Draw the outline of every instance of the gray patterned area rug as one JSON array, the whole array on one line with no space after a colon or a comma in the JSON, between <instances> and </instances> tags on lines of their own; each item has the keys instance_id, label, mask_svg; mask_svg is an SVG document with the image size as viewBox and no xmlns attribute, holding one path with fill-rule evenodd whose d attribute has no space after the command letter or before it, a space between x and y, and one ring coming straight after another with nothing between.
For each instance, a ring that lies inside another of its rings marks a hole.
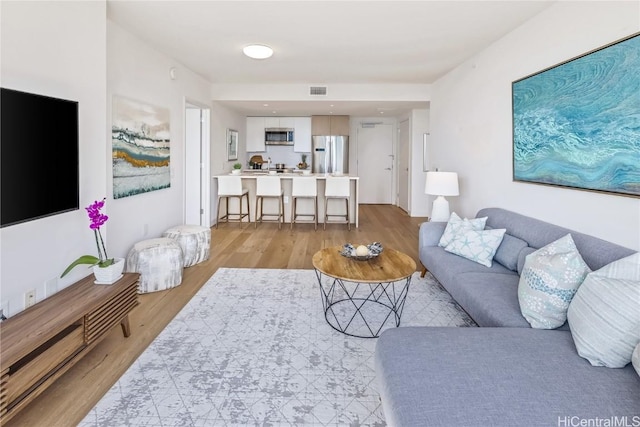
<instances>
[{"instance_id":1,"label":"gray patterned area rug","mask_svg":"<svg viewBox=\"0 0 640 427\"><path fill-rule=\"evenodd\" d=\"M346 336L331 328L325 320L316 275L312 270L242 269L220 268L151 344L79 425L83 426L382 426L386 425L376 385L373 358L376 340ZM412 278L402 318L402 326L474 326L476 325L429 274L422 280L417 272Z\"/></svg>"}]
</instances>

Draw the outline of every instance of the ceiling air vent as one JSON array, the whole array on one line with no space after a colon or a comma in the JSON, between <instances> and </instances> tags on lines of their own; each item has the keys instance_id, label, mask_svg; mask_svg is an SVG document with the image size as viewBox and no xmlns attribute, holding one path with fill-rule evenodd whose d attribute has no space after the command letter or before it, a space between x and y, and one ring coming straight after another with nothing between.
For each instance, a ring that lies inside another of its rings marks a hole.
<instances>
[{"instance_id":1,"label":"ceiling air vent","mask_svg":"<svg viewBox=\"0 0 640 427\"><path fill-rule=\"evenodd\" d=\"M384 123L381 121L377 121L375 122L361 122L362 129L363 128L374 128L377 126L375 125L380 125Z\"/></svg>"},{"instance_id":2,"label":"ceiling air vent","mask_svg":"<svg viewBox=\"0 0 640 427\"><path fill-rule=\"evenodd\" d=\"M325 86L311 86L310 89L309 94L312 96L326 96L327 94L327 87Z\"/></svg>"}]
</instances>

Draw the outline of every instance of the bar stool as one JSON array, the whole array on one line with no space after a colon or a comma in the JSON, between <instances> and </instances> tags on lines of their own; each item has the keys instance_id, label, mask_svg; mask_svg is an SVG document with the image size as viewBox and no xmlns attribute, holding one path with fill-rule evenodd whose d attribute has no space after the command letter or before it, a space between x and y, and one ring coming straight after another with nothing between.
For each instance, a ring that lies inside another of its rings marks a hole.
<instances>
[{"instance_id":1,"label":"bar stool","mask_svg":"<svg viewBox=\"0 0 640 427\"><path fill-rule=\"evenodd\" d=\"M328 217L344 217L348 226L348 230L350 230L350 217L349 213L350 197L350 179L348 176L342 177L335 177L327 176L325 187L325 199L324 222L323 229L326 229L326 224L328 221ZM346 205L346 214L327 214L328 205L330 200L339 200L344 198ZM343 220L339 223L345 223ZM336 220L331 222L337 222Z\"/></svg>"},{"instance_id":2,"label":"bar stool","mask_svg":"<svg viewBox=\"0 0 640 427\"><path fill-rule=\"evenodd\" d=\"M313 177L293 177L292 182L292 194L291 217L291 230L298 216L307 217L313 217L310 221L314 221L314 229L317 230L317 185L316 178L312 176ZM298 198L305 198L312 199L314 208L312 214L301 214L297 213L296 204Z\"/></svg>"},{"instance_id":3,"label":"bar stool","mask_svg":"<svg viewBox=\"0 0 640 427\"><path fill-rule=\"evenodd\" d=\"M281 185L280 177L274 176L260 176L256 178L256 196L255 219L255 228L257 228L258 221L277 221L279 230L284 220L284 194ZM263 209L263 203L265 198L275 198L279 200L278 207L278 213L270 213L264 214ZM263 220L263 216L275 216L277 219L267 220Z\"/></svg>"},{"instance_id":4,"label":"bar stool","mask_svg":"<svg viewBox=\"0 0 640 427\"><path fill-rule=\"evenodd\" d=\"M250 222L249 214L250 210L248 190L242 187L242 181L240 176L218 176L218 200L216 229L218 227L218 223L222 220L226 220L227 224L230 220L230 216L238 216L238 218L232 221L242 222L243 217L247 217L249 222ZM239 212L235 213L229 212L229 198L238 198L239 202ZM220 217L220 211L221 199L226 198L226 212L224 216ZM246 196L247 208L246 213L243 213L242 206L242 199Z\"/></svg>"}]
</instances>

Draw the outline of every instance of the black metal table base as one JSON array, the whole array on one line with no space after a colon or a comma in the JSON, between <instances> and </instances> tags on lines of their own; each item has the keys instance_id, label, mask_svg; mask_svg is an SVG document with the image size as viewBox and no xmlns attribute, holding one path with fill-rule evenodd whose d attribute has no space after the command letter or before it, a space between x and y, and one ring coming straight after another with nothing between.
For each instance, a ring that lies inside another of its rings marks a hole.
<instances>
[{"instance_id":1,"label":"black metal table base","mask_svg":"<svg viewBox=\"0 0 640 427\"><path fill-rule=\"evenodd\" d=\"M364 338L377 338L386 324L393 324L400 327L401 317L411 281L411 275L400 281L373 283L365 283L351 282L326 275L315 269L320 290L326 322L334 329L349 336Z\"/></svg>"}]
</instances>

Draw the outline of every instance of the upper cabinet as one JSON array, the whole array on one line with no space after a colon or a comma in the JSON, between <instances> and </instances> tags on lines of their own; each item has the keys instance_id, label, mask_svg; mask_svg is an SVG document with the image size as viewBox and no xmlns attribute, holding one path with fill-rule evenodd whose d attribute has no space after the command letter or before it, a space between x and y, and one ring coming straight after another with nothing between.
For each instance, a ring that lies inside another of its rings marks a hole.
<instances>
[{"instance_id":1,"label":"upper cabinet","mask_svg":"<svg viewBox=\"0 0 640 427\"><path fill-rule=\"evenodd\" d=\"M246 152L266 152L265 139L265 117L246 117Z\"/></svg>"},{"instance_id":2,"label":"upper cabinet","mask_svg":"<svg viewBox=\"0 0 640 427\"><path fill-rule=\"evenodd\" d=\"M264 117L264 128L294 128L295 124L295 117Z\"/></svg>"},{"instance_id":3,"label":"upper cabinet","mask_svg":"<svg viewBox=\"0 0 640 427\"><path fill-rule=\"evenodd\" d=\"M311 124L312 122L311 117L295 117L294 120L294 152L311 152Z\"/></svg>"},{"instance_id":4,"label":"upper cabinet","mask_svg":"<svg viewBox=\"0 0 640 427\"><path fill-rule=\"evenodd\" d=\"M312 116L312 135L349 135L350 130L349 125L349 116Z\"/></svg>"}]
</instances>

